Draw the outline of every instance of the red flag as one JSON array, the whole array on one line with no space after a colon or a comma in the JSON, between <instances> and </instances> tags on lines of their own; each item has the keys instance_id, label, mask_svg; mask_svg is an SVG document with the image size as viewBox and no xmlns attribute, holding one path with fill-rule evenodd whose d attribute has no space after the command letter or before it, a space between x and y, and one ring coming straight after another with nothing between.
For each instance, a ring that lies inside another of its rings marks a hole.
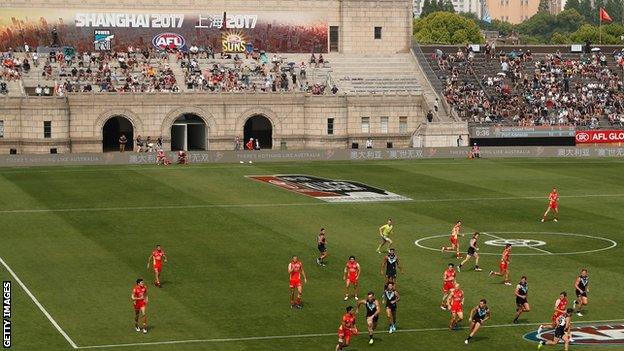
<instances>
[{"instance_id":1,"label":"red flag","mask_svg":"<svg viewBox=\"0 0 624 351\"><path fill-rule=\"evenodd\" d=\"M600 22L606 21L611 22L612 20L611 18L604 8L601 7L600 10L599 16Z\"/></svg>"}]
</instances>

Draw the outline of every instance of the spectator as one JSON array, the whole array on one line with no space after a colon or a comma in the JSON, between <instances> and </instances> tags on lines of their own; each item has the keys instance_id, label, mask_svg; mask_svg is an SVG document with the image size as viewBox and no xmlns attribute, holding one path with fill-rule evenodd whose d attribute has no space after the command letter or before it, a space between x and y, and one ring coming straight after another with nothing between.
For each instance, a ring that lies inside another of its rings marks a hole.
<instances>
[{"instance_id":1,"label":"spectator","mask_svg":"<svg viewBox=\"0 0 624 351\"><path fill-rule=\"evenodd\" d=\"M234 145L234 149L235 151L239 151L241 146L241 141L239 136L236 136L235 138Z\"/></svg>"},{"instance_id":2,"label":"spectator","mask_svg":"<svg viewBox=\"0 0 624 351\"><path fill-rule=\"evenodd\" d=\"M255 145L254 140L253 138L250 138L248 142L246 144L246 149L252 151L250 150L254 150Z\"/></svg>"},{"instance_id":3,"label":"spectator","mask_svg":"<svg viewBox=\"0 0 624 351\"><path fill-rule=\"evenodd\" d=\"M143 147L144 143L141 136L139 134L136 139L137 151L137 152L141 152L143 151Z\"/></svg>"},{"instance_id":4,"label":"spectator","mask_svg":"<svg viewBox=\"0 0 624 351\"><path fill-rule=\"evenodd\" d=\"M125 147L127 142L127 138L126 138L125 134L122 133L118 140L119 144L119 149L122 154L125 150Z\"/></svg>"},{"instance_id":5,"label":"spectator","mask_svg":"<svg viewBox=\"0 0 624 351\"><path fill-rule=\"evenodd\" d=\"M432 121L433 123L433 115L432 110L429 110L427 113L426 117L427 121L431 123Z\"/></svg>"},{"instance_id":6,"label":"spectator","mask_svg":"<svg viewBox=\"0 0 624 351\"><path fill-rule=\"evenodd\" d=\"M368 138L367 139L365 143L366 148L368 149L372 149L373 147L373 142L371 138L370 137Z\"/></svg>"}]
</instances>

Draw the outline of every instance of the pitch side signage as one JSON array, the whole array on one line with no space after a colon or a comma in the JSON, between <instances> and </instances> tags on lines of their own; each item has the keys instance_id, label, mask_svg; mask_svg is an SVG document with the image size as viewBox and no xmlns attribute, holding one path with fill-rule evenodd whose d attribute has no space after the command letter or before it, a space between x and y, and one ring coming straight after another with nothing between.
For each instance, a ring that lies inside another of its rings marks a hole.
<instances>
[{"instance_id":1,"label":"pitch side signage","mask_svg":"<svg viewBox=\"0 0 624 351\"><path fill-rule=\"evenodd\" d=\"M594 131L577 131L575 138L577 144L590 143L619 143L624 142L624 130L598 130Z\"/></svg>"},{"instance_id":2,"label":"pitch side signage","mask_svg":"<svg viewBox=\"0 0 624 351\"><path fill-rule=\"evenodd\" d=\"M620 324L615 325L602 325L596 326L588 325L575 327L571 328L571 331L573 339L573 345L591 345L595 346L606 345L624 345L624 325ZM525 340L537 342L543 340L549 341L554 339L554 330L549 330L541 333L534 332L524 335Z\"/></svg>"},{"instance_id":3,"label":"pitch side signage","mask_svg":"<svg viewBox=\"0 0 624 351\"><path fill-rule=\"evenodd\" d=\"M357 182L344 180L336 180L304 175L273 175L271 176L246 176L249 178L266 183L271 184L290 191L309 196L328 202L361 202L384 201L408 201L412 199L385 190Z\"/></svg>"}]
</instances>

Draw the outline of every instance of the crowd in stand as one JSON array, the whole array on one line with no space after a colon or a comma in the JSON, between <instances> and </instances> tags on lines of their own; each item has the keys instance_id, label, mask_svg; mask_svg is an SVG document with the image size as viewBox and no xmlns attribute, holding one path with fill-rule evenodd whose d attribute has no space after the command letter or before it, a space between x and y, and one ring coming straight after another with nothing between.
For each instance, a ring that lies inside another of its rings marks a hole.
<instances>
[{"instance_id":1,"label":"crowd in stand","mask_svg":"<svg viewBox=\"0 0 624 351\"><path fill-rule=\"evenodd\" d=\"M478 77L476 73L479 69L474 63L475 53L469 47L454 54L447 54L437 51L434 55L440 69L446 73L446 84L444 95L448 103L456 110L460 117L470 122L481 123L510 123L521 126L550 125L568 125L597 127L601 119L607 119L613 124L624 124L624 91L621 68L624 63L624 54L618 53L612 54L619 65L609 68L607 55L599 52L589 54L563 55L559 53L541 55L538 59L529 51L525 52L521 50L508 53L501 52L496 56L491 48L486 47L484 58L487 67L481 69L482 76ZM489 68L498 68L498 72L493 74L487 71L497 71Z\"/></svg>"},{"instance_id":2,"label":"crowd in stand","mask_svg":"<svg viewBox=\"0 0 624 351\"><path fill-rule=\"evenodd\" d=\"M326 83L308 82L306 71L309 66L305 63L284 62L284 59L276 55L269 59L269 55L262 51L252 50L243 54L220 53L221 61L216 62L214 50L210 47L198 47L192 44L188 50L182 51L175 49L159 50L128 47L124 52L91 52L77 53L58 50L43 54L23 50L27 55L15 55L11 50L2 54L2 71L0 71L0 80L19 80L31 70L31 62L40 74L38 91L45 89L40 85L53 86L54 95L63 96L70 92L116 92L123 93L146 92L179 92L181 83L189 90L223 92L248 91L276 92L287 91L302 91L317 95L329 93L337 94L338 89L334 86L329 90ZM179 65L184 73L184 82L177 81L169 60L169 55L175 55L177 59L172 65ZM326 62L322 55L317 56L312 54L308 65L318 67ZM210 61L202 67L199 63L201 59ZM41 91L38 95L49 95Z\"/></svg>"}]
</instances>

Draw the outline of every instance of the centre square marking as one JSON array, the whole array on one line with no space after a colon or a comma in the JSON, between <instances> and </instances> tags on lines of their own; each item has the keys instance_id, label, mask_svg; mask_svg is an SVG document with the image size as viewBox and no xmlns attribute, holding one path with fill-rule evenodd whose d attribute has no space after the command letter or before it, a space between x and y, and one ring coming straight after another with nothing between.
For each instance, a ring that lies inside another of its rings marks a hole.
<instances>
[{"instance_id":1,"label":"centre square marking","mask_svg":"<svg viewBox=\"0 0 624 351\"><path fill-rule=\"evenodd\" d=\"M482 236L488 236L496 238L490 241L499 243L502 240L517 240L528 241L532 243L542 242L534 239L507 239L503 236L523 237L521 236L529 237L539 235L544 235L563 236L571 239L576 238L586 240L591 239L604 242L604 246L598 249L566 252L539 252L537 247L534 243L532 246L524 246L516 245L519 247L535 248L535 252L523 253L514 252L513 255L518 256L573 255L599 252L612 249L619 244L614 240L602 237L576 233L558 232L539 232L517 231L507 231L503 232L491 231L481 231ZM414 243L417 247L428 250L440 252L440 247L431 247L424 244L425 241L441 238L448 238L450 234L442 234L438 235L432 235L418 239ZM487 255L500 256L500 252L492 253L484 252L480 252L480 255ZM465 248L468 246L466 242L459 248ZM444 244L448 243L445 240Z\"/></svg>"},{"instance_id":2,"label":"centre square marking","mask_svg":"<svg viewBox=\"0 0 624 351\"><path fill-rule=\"evenodd\" d=\"M486 245L502 247L506 246L507 244L511 244L512 246L527 247L535 247L542 246L546 245L546 242L538 240L526 239L497 239L493 240L489 240L484 242Z\"/></svg>"}]
</instances>

